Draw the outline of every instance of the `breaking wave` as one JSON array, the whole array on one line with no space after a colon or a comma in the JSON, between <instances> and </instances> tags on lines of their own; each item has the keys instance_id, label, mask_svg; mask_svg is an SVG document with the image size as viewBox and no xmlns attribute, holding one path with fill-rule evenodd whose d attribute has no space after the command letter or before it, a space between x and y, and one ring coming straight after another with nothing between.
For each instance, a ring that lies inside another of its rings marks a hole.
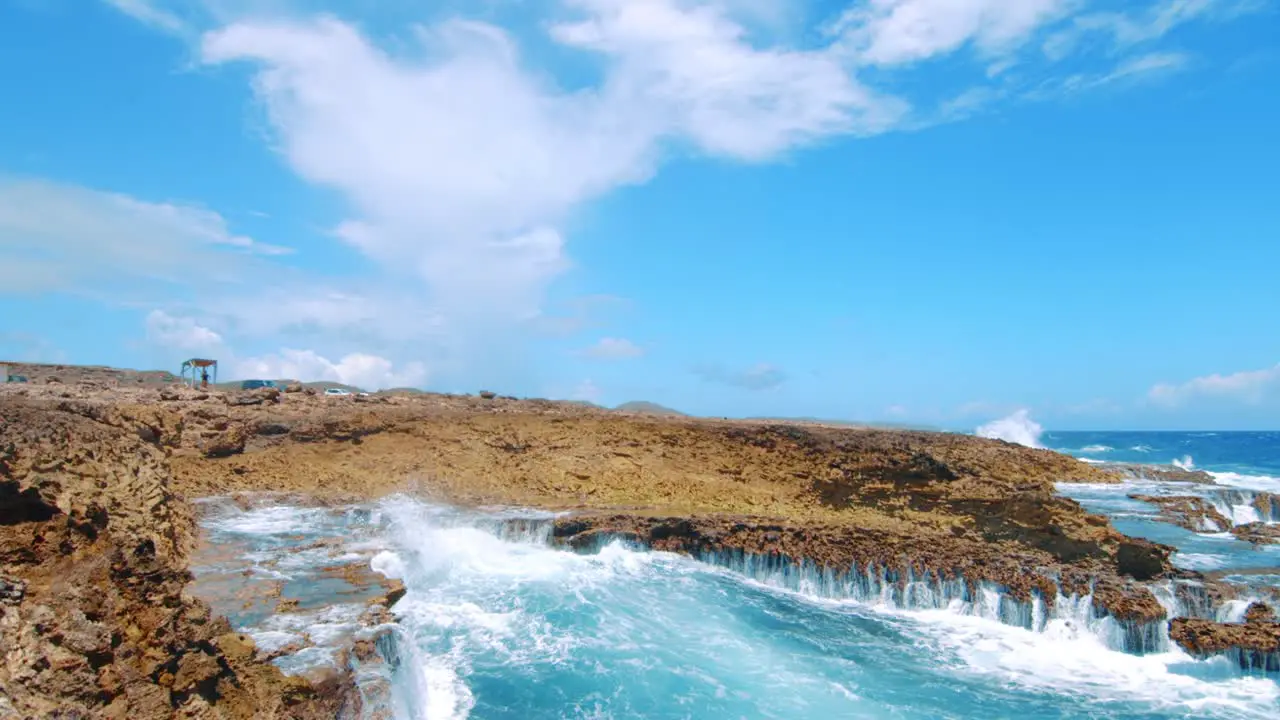
<instances>
[{"instance_id":1,"label":"breaking wave","mask_svg":"<svg viewBox=\"0 0 1280 720\"><path fill-rule=\"evenodd\" d=\"M1044 431L1042 426L1031 418L1027 409L1021 409L1008 416L985 424L976 429L976 434L981 437L1001 440L1033 448L1044 448L1040 441Z\"/></svg>"}]
</instances>

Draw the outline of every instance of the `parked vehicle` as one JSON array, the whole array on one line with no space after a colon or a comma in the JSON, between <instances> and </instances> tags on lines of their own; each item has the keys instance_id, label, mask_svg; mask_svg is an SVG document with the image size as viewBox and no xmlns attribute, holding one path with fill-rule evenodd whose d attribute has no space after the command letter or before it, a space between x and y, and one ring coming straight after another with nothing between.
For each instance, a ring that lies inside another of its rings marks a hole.
<instances>
[{"instance_id":1,"label":"parked vehicle","mask_svg":"<svg viewBox=\"0 0 1280 720\"><path fill-rule=\"evenodd\" d=\"M338 388L329 388L325 390L323 394L327 396L347 396L351 394L350 392L344 389Z\"/></svg>"},{"instance_id":2,"label":"parked vehicle","mask_svg":"<svg viewBox=\"0 0 1280 720\"><path fill-rule=\"evenodd\" d=\"M266 380L246 380L241 382L241 390L250 390L267 387L275 387L274 381Z\"/></svg>"}]
</instances>

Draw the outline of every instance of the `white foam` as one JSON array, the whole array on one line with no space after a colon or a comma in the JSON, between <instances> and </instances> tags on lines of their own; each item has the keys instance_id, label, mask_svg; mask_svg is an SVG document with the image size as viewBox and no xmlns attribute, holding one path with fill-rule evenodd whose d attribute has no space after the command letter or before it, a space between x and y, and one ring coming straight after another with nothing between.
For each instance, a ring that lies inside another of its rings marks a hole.
<instances>
[{"instance_id":1,"label":"white foam","mask_svg":"<svg viewBox=\"0 0 1280 720\"><path fill-rule=\"evenodd\" d=\"M985 424L977 428L976 434L982 437L1001 440L1034 448L1043 448L1040 439L1043 433L1043 426L1031 419L1028 409L1021 409L1008 416Z\"/></svg>"},{"instance_id":2,"label":"white foam","mask_svg":"<svg viewBox=\"0 0 1280 720\"><path fill-rule=\"evenodd\" d=\"M405 575L406 569L403 561L400 556L391 551L383 550L375 555L370 562L371 569L389 578L402 579Z\"/></svg>"},{"instance_id":3,"label":"white foam","mask_svg":"<svg viewBox=\"0 0 1280 720\"><path fill-rule=\"evenodd\" d=\"M1179 459L1174 459L1171 464L1185 471L1193 471L1195 467L1194 461L1191 455L1186 455Z\"/></svg>"},{"instance_id":4,"label":"white foam","mask_svg":"<svg viewBox=\"0 0 1280 720\"><path fill-rule=\"evenodd\" d=\"M258 650L269 653L274 652L291 644L304 642L304 637L299 634L276 630L265 630L248 633L253 640Z\"/></svg>"},{"instance_id":5,"label":"white foam","mask_svg":"<svg viewBox=\"0 0 1280 720\"><path fill-rule=\"evenodd\" d=\"M993 676L1010 685L1058 694L1076 694L1106 702L1126 703L1138 701L1153 708L1174 710L1201 717L1207 712L1258 717L1270 716L1280 698L1280 685L1266 678L1231 677L1226 658L1198 662L1176 648L1169 652L1139 656L1112 651L1102 645L1098 637L1069 621L1052 621L1043 633L1036 633L975 618L936 611L913 613L927 642L961 661L961 671ZM1210 681L1182 671L1191 668L1202 671L1210 664L1221 665L1224 677Z\"/></svg>"},{"instance_id":6,"label":"white foam","mask_svg":"<svg viewBox=\"0 0 1280 720\"><path fill-rule=\"evenodd\" d=\"M473 694L457 672L457 663L445 657L430 658L420 665L420 672L426 697L425 720L460 720L468 717L475 703Z\"/></svg>"},{"instance_id":7,"label":"white foam","mask_svg":"<svg viewBox=\"0 0 1280 720\"><path fill-rule=\"evenodd\" d=\"M1244 474L1233 472L1213 472L1208 472L1215 480L1219 484L1250 490L1280 493L1280 478L1261 475Z\"/></svg>"},{"instance_id":8,"label":"white foam","mask_svg":"<svg viewBox=\"0 0 1280 720\"><path fill-rule=\"evenodd\" d=\"M324 511L286 506L272 506L234 513L210 520L206 523L212 530L243 535L260 536L292 534L314 530L317 521L322 517Z\"/></svg>"},{"instance_id":9,"label":"white foam","mask_svg":"<svg viewBox=\"0 0 1280 720\"><path fill-rule=\"evenodd\" d=\"M1094 444L1081 448L1080 452L1095 454L1105 453L1114 450L1112 447L1101 444Z\"/></svg>"},{"instance_id":10,"label":"white foam","mask_svg":"<svg viewBox=\"0 0 1280 720\"><path fill-rule=\"evenodd\" d=\"M1154 449L1149 446L1145 445L1137 445L1130 448L1132 451L1144 453L1149 453Z\"/></svg>"},{"instance_id":11,"label":"white foam","mask_svg":"<svg viewBox=\"0 0 1280 720\"><path fill-rule=\"evenodd\" d=\"M1194 553L1174 552L1170 558L1171 562L1177 567L1185 569L1202 571L1219 569L1224 567L1230 562L1229 558L1221 555L1204 553Z\"/></svg>"}]
</instances>

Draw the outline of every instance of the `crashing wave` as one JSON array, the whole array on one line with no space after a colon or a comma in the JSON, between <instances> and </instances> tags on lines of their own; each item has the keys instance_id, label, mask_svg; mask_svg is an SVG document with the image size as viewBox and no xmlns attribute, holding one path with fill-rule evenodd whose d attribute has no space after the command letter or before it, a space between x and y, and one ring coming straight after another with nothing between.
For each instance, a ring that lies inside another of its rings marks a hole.
<instances>
[{"instance_id":1,"label":"crashing wave","mask_svg":"<svg viewBox=\"0 0 1280 720\"><path fill-rule=\"evenodd\" d=\"M1040 441L1044 430L1042 426L1031 418L1027 409L1021 409L1008 416L985 424L976 429L976 434L981 437L1001 440L1033 448L1044 448Z\"/></svg>"}]
</instances>

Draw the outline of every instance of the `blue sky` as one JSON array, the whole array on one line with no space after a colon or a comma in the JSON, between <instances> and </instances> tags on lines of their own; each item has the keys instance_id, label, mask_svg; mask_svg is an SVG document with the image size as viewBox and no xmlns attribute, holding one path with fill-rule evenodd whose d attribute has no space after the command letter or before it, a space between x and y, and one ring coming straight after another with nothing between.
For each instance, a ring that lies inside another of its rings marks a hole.
<instances>
[{"instance_id":1,"label":"blue sky","mask_svg":"<svg viewBox=\"0 0 1280 720\"><path fill-rule=\"evenodd\" d=\"M0 0L0 358L170 368L194 354L218 357L225 375L337 379L370 388L400 385L619 402L642 398L701 415L811 416L969 428L1024 408L1048 428L1275 428L1280 426L1280 179L1280 10L1259 0L862 0L851 3L756 0L492 0L483 3L339 0Z\"/></svg>"}]
</instances>

